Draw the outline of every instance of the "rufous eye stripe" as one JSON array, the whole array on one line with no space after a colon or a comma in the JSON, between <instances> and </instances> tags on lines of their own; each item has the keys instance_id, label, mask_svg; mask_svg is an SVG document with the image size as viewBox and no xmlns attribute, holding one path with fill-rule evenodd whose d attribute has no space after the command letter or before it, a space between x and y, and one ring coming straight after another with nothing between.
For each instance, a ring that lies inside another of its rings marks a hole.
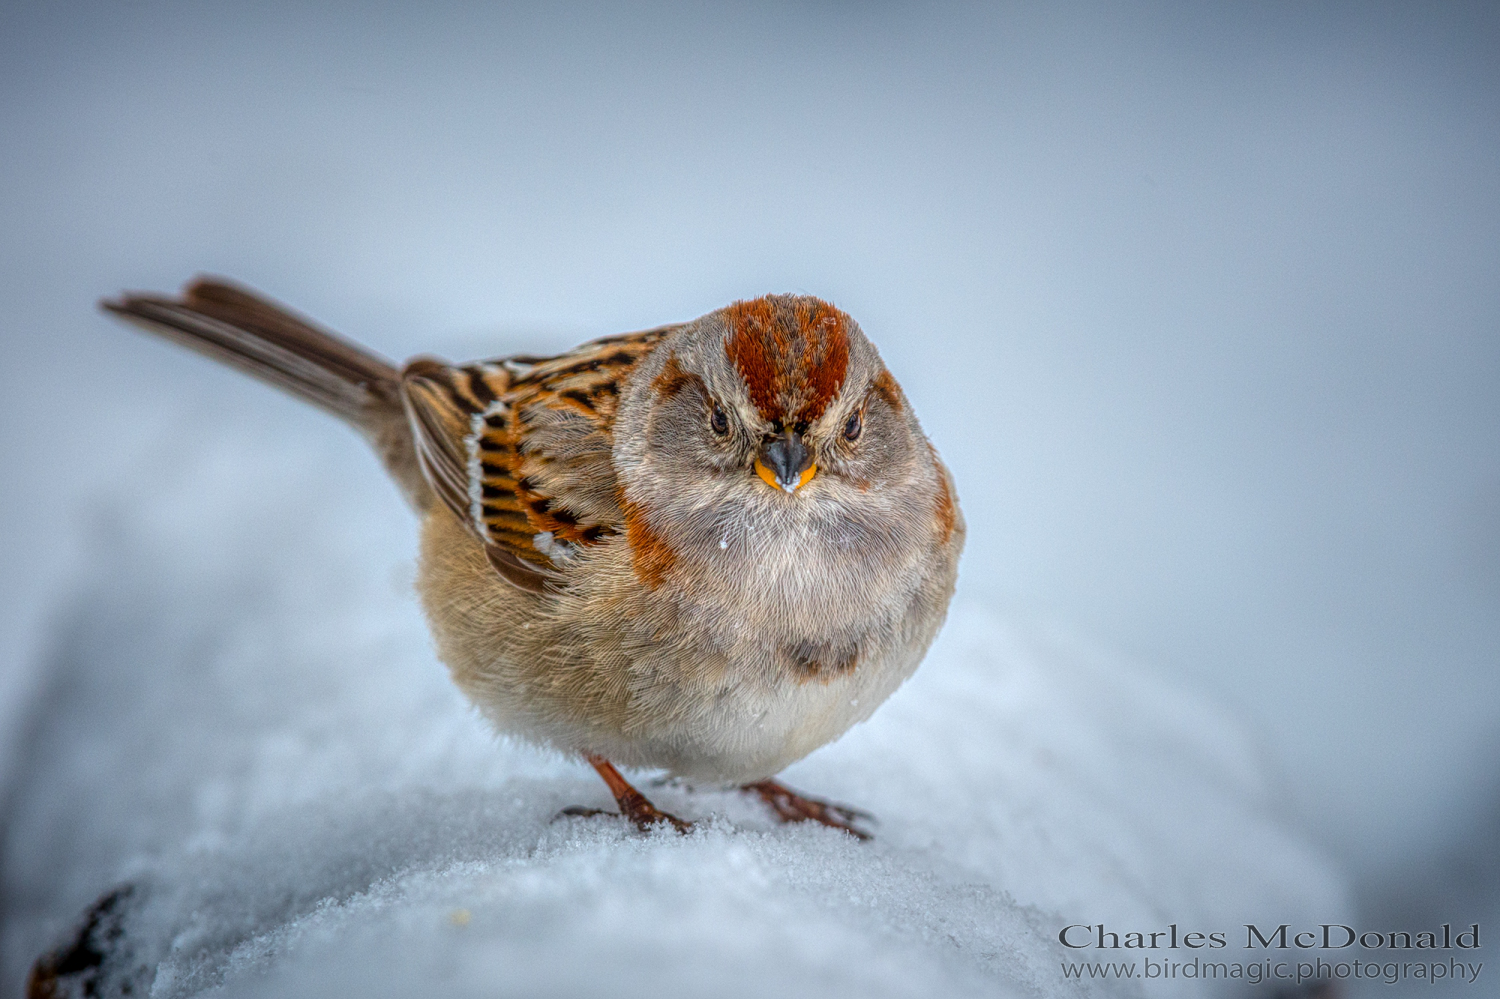
<instances>
[{"instance_id":1,"label":"rufous eye stripe","mask_svg":"<svg viewBox=\"0 0 1500 999\"><path fill-rule=\"evenodd\" d=\"M872 385L874 392L879 396L894 410L898 412L903 408L902 393L900 387L887 369L882 369L880 373L875 379Z\"/></svg>"}]
</instances>

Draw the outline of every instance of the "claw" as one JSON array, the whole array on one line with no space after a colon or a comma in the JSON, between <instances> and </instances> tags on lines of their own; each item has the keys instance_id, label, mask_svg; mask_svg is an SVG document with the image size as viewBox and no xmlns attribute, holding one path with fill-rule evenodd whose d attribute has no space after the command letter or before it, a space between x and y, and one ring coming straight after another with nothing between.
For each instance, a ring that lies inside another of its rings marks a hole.
<instances>
[{"instance_id":1,"label":"claw","mask_svg":"<svg viewBox=\"0 0 1500 999\"><path fill-rule=\"evenodd\" d=\"M644 832L663 822L668 823L680 833L688 833L692 827L691 823L659 809L620 775L617 769L601 756L589 755L588 760L604 780L615 797L620 809L619 814L628 819L640 830ZM562 810L555 818L566 816L590 817L616 814L599 809L571 806Z\"/></svg>"},{"instance_id":2,"label":"claw","mask_svg":"<svg viewBox=\"0 0 1500 999\"><path fill-rule=\"evenodd\" d=\"M642 831L648 831L654 826L663 822L668 823L680 833L689 833L692 828L692 823L658 809L641 796L640 804L623 813Z\"/></svg>"},{"instance_id":3,"label":"claw","mask_svg":"<svg viewBox=\"0 0 1500 999\"><path fill-rule=\"evenodd\" d=\"M856 808L805 797L774 780L765 780L744 785L742 790L756 794L773 810L782 822L814 821L829 827L839 829L863 841L871 839L871 835L857 828L854 823L859 821L874 822L874 817L869 813Z\"/></svg>"}]
</instances>

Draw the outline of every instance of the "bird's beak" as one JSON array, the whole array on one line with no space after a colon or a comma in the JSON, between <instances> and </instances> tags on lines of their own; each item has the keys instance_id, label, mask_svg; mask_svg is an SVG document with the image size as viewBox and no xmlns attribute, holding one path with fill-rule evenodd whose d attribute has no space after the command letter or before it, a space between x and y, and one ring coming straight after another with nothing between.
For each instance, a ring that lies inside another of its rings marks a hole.
<instances>
[{"instance_id":1,"label":"bird's beak","mask_svg":"<svg viewBox=\"0 0 1500 999\"><path fill-rule=\"evenodd\" d=\"M762 445L754 465L756 472L767 484L791 494L812 479L816 472L816 467L801 435L792 430L786 430L781 434L768 440Z\"/></svg>"}]
</instances>

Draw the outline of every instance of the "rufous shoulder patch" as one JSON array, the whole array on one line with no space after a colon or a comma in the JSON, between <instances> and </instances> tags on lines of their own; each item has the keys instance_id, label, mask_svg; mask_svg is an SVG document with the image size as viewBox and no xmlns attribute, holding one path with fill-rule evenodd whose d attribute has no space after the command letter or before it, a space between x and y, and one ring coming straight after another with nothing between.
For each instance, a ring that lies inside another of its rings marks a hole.
<instances>
[{"instance_id":1,"label":"rufous shoulder patch","mask_svg":"<svg viewBox=\"0 0 1500 999\"><path fill-rule=\"evenodd\" d=\"M848 317L829 303L811 297L774 295L734 303L725 311L729 332L725 350L748 388L753 405L765 420L787 424L809 423L819 418L842 389L849 361Z\"/></svg>"},{"instance_id":2,"label":"rufous shoulder patch","mask_svg":"<svg viewBox=\"0 0 1500 999\"><path fill-rule=\"evenodd\" d=\"M936 521L940 535L940 544L946 544L951 537L956 524L956 511L947 473L934 454L934 468L938 481L938 493L935 506Z\"/></svg>"},{"instance_id":3,"label":"rufous shoulder patch","mask_svg":"<svg viewBox=\"0 0 1500 999\"><path fill-rule=\"evenodd\" d=\"M626 520L626 534L632 557L632 565L637 578L650 589L657 589L675 564L676 554L672 547L652 529L640 507L636 504L626 501L624 505Z\"/></svg>"}]
</instances>

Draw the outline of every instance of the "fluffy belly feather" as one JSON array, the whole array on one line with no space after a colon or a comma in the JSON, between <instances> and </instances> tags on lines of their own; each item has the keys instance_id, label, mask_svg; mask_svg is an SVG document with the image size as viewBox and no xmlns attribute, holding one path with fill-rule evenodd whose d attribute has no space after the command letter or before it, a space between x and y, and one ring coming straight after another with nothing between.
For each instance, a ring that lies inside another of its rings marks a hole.
<instances>
[{"instance_id":1,"label":"fluffy belly feather","mask_svg":"<svg viewBox=\"0 0 1500 999\"><path fill-rule=\"evenodd\" d=\"M816 643L790 634L762 639L745 635L735 614L703 612L643 589L631 578L628 557L615 556L619 565L596 565L590 588L556 597L520 592L496 577L479 547L444 510L426 518L418 586L442 657L460 687L502 733L565 751L599 754L622 766L659 769L704 782L745 782L768 777L866 719L915 670L937 629L952 586L951 578L917 588L904 608L858 636L856 656L846 663L818 653Z\"/></svg>"}]
</instances>

